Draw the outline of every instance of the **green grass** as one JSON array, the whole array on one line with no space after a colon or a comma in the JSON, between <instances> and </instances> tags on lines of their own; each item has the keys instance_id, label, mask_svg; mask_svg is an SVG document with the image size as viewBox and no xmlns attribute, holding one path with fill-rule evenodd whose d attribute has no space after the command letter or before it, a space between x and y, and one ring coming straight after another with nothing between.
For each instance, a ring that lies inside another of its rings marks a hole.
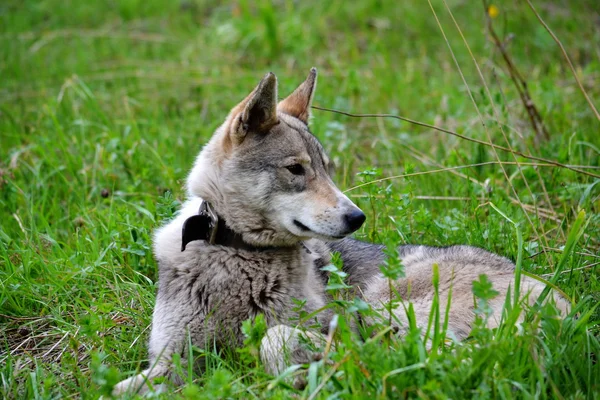
<instances>
[{"instance_id":1,"label":"green grass","mask_svg":"<svg viewBox=\"0 0 600 400\"><path fill-rule=\"evenodd\" d=\"M595 177L531 160L396 119L354 118L315 109L311 127L337 164L336 181L367 214L368 221L357 237L382 243L465 244L480 246L521 262L523 273L540 275L572 298L579 316L560 321L550 309L539 310L517 329L509 323L492 332L480 324L465 343L440 343L440 332L433 332L435 348L429 352L415 329L401 339L388 334L385 321L363 333L362 341L350 332L344 319L363 308L360 302L338 302L340 316L334 351L308 368L306 389L298 390L263 373L253 357L254 338L239 355L207 353L207 373L193 377L178 395L191 398L504 398L598 398L600 390L599 268L600 256L600 126L555 43L525 2L500 0L493 24L526 82L551 138L537 141L504 62L486 31L484 6L477 1L435 0L428 2L361 1L351 2L239 1L227 4L202 0L100 2L4 0L0 8L0 398L97 398L119 379L144 366L157 276L150 243L153 230L174 212L184 196L183 182L196 154L231 108L270 70L278 74L281 96L292 90L314 65L320 73L315 105L357 113L387 113L399 115L559 163L580 166ZM574 0L557 4L535 0L535 7L564 45L589 96L600 108L600 7L596 1ZM474 284L483 321L491 290L485 280ZM440 303L431 316L443 320L446 306Z\"/></svg>"}]
</instances>

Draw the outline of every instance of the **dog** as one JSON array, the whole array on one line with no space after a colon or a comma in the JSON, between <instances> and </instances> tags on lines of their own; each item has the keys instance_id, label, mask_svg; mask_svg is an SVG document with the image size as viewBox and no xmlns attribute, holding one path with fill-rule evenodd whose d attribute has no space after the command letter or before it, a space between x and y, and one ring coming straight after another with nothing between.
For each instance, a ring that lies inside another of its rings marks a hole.
<instances>
[{"instance_id":1,"label":"dog","mask_svg":"<svg viewBox=\"0 0 600 400\"><path fill-rule=\"evenodd\" d=\"M330 177L331 162L317 139L309 132L307 124L318 73L313 68L306 79L290 96L277 103L277 78L270 72L243 101L235 107L198 156L187 181L189 197L178 216L157 231L154 238L154 252L159 265L159 284L149 343L150 369L117 384L115 394L130 390L148 390L153 378L166 377L176 384L182 383L182 378L173 373L172 360L176 354L185 359L189 351L188 342L202 348L208 345L223 347L240 345L242 340L241 323L262 313L268 325L280 333L297 316L295 299L305 300L304 311L313 312L326 306L325 288L316 265L324 265L329 251L324 242L342 238L356 231L365 221L365 214L335 186ZM326 311L318 314L317 321L326 327L331 314Z\"/></svg>"},{"instance_id":2,"label":"dog","mask_svg":"<svg viewBox=\"0 0 600 400\"><path fill-rule=\"evenodd\" d=\"M167 379L177 386L186 379L174 367L174 358L186 365L191 345L201 348L236 347L243 343L242 322L262 314L269 327L260 347L260 356L268 372L279 375L289 364L309 362L312 354L304 345L308 342L320 346L333 315L327 307L326 278L320 268L330 263L332 251L340 252L349 281L368 303L378 309L395 294L379 269L385 258L383 247L347 238L365 222L365 214L335 186L330 177L332 165L322 146L308 128L311 104L316 87L317 71L313 68L306 79L291 95L278 103L276 76L269 72L247 97L233 109L199 154L187 179L188 199L174 219L158 229L154 237L154 251L159 267L159 283L149 342L149 369L116 384L114 394L153 391L156 378ZM399 250L407 275L395 281L393 287L404 299L414 303L419 326L426 326L432 302L431 266L435 263L439 265L441 302L447 299L448 290L453 287L449 327L459 339L467 336L474 317L471 284L481 274L487 274L497 290L505 293L514 281L514 266L509 260L483 250L466 246L435 248L423 246L401 246ZM301 341L300 317L296 300L303 301L303 311L316 314L315 320L305 321L307 325L316 322L323 328L308 332ZM545 286L532 279L523 278L522 293L535 297ZM490 321L499 321L503 305L502 295L491 303L494 313ZM397 307L395 322L401 333L407 318Z\"/></svg>"}]
</instances>

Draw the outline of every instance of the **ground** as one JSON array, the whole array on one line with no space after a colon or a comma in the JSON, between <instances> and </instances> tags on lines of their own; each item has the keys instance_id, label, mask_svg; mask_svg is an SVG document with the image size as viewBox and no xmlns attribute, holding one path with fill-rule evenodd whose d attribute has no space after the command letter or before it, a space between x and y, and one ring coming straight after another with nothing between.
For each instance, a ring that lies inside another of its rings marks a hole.
<instances>
[{"instance_id":1,"label":"ground","mask_svg":"<svg viewBox=\"0 0 600 400\"><path fill-rule=\"evenodd\" d=\"M4 0L0 6L0 396L7 398L99 397L117 381L145 365L147 339L156 286L157 268L151 252L151 233L164 220L170 218L184 197L183 183L196 154L228 112L270 70L279 76L281 97L291 91L315 65L320 75L314 106L358 114L387 114L409 118L353 117L315 108L311 128L337 164L335 181L367 213L367 222L356 237L381 243L472 244L519 261L519 270L545 279L571 299L576 311L562 322L551 309L535 310L523 325L507 324L492 332L480 325L464 343L441 342L434 331L435 347L429 351L416 331L400 339L390 336L384 322L357 340L343 322L363 309L359 301L338 302L339 323L332 352L307 367L304 390L264 374L255 356L261 325L247 326L249 338L245 349L221 355L205 348L196 355L207 359L207 372L190 377L185 387L173 391L187 398L560 398L597 398L600 390L599 340L600 156L600 8L598 1L501 1L494 3L454 0L410 2L375 1L348 2L155 0L96 1ZM486 299L494 294L483 279L473 287L484 319ZM431 317L444 318L444 304ZM399 266L392 256L389 269Z\"/></svg>"}]
</instances>

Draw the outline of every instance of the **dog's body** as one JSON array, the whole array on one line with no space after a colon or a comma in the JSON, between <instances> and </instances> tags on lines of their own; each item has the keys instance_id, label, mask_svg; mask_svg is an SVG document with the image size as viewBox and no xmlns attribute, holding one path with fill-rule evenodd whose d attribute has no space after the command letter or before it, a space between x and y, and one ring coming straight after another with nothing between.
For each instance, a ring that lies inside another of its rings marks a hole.
<instances>
[{"instance_id":1,"label":"dog's body","mask_svg":"<svg viewBox=\"0 0 600 400\"><path fill-rule=\"evenodd\" d=\"M268 326L282 324L291 325L298 320L293 299L305 299L304 311L312 312L326 305L325 291L315 263L320 265L323 261L316 258L317 254L323 254L324 245L314 241L283 248L271 248L261 251L256 251L211 245L203 241L189 242L185 251L181 252L181 233L184 221L197 213L202 199L189 200L176 218L158 231L155 237L155 249L160 268L158 289L149 344L150 367L146 372L120 384L120 389L137 388L143 385L145 380L167 375L175 384L181 383L181 378L173 373L171 359L176 353L185 361L189 353L188 340L196 347L207 348L240 347L243 337L241 330L242 322L263 313ZM322 326L328 326L329 313L323 311L317 315Z\"/></svg>"},{"instance_id":2,"label":"dog's body","mask_svg":"<svg viewBox=\"0 0 600 400\"><path fill-rule=\"evenodd\" d=\"M176 218L158 230L154 239L154 248L159 267L159 285L149 345L150 364L147 370L118 384L114 393L122 393L128 390L147 390L153 377L167 377L176 384L183 378L174 373L172 361L176 354L184 360L189 353L189 343L200 348L238 346L242 340L241 325L244 320L263 314L269 328L261 349L261 356L269 373L279 373L290 362L307 362L309 354L301 349L298 342L298 317L296 299L304 302L304 310L310 313L325 307L328 301L321 267L329 263L331 250L340 251L350 283L356 286L366 301L378 308L390 298L388 282L380 275L379 268L384 259L383 247L343 238L362 226L366 216L333 184L329 176L330 163L320 144L307 128L310 106L316 83L316 71L312 69L309 77L287 98L278 104L276 82L274 74L268 74L248 97L234 109L201 152L188 179L189 198ZM438 249L422 246L402 246L399 251L408 276L396 282L395 288L405 299L414 302L418 324L426 323L432 301L431 266L437 262L442 278L440 284L443 302L449 288L453 286L450 328L459 339L467 335L473 318L471 284L482 273L487 274L497 290L505 294L513 280L513 265L508 260L482 250L466 246ZM206 240L182 241L182 231L187 221L196 217L204 201L211 206L235 240L214 242L213 227ZM540 292L544 286L527 278L522 292ZM327 309L316 314L319 323L325 330L332 315ZM503 298L491 304L498 319ZM396 311L399 323L406 320L401 311ZM319 331L309 338L319 344ZM290 351L288 361L283 356L287 347Z\"/></svg>"}]
</instances>

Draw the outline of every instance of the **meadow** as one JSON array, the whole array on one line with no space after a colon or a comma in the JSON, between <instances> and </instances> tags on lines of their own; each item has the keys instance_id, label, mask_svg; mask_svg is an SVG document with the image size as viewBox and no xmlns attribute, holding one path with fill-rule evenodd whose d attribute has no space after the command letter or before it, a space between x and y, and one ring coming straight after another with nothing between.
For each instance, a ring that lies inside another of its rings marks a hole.
<instances>
[{"instance_id":1,"label":"meadow","mask_svg":"<svg viewBox=\"0 0 600 400\"><path fill-rule=\"evenodd\" d=\"M109 396L113 384L146 366L146 345L156 289L157 266L152 254L152 231L172 216L185 198L184 181L196 154L232 108L271 70L278 75L281 97L295 88L314 65L320 71L311 127L337 165L334 181L365 211L368 220L355 237L384 244L417 243L432 245L471 244L514 259L520 273L538 276L571 300L574 312L562 320L551 307L534 307L520 326L513 323L521 306L507 300L506 324L495 330L485 329L486 301L495 295L483 277L472 289L479 313L477 326L465 342L442 341L437 328L432 328L433 348L429 350L416 328L398 338L382 323L353 334L346 321L369 310L343 288L339 262L333 267L331 289L339 317L332 350L321 360L287 371L288 376L304 375L305 387L294 387L288 378L265 375L255 353L264 326L248 323L245 348L224 353L198 348L195 356L206 359L207 370L162 397L214 399L230 398L365 399L401 398L580 399L600 398L600 183L600 3L594 0L481 2L474 0L386 1L292 1L129 0L115 1L4 0L0 4L0 397L47 399ZM387 268L401 275L401 263L391 255ZM444 303L432 310L432 320L444 319Z\"/></svg>"}]
</instances>

